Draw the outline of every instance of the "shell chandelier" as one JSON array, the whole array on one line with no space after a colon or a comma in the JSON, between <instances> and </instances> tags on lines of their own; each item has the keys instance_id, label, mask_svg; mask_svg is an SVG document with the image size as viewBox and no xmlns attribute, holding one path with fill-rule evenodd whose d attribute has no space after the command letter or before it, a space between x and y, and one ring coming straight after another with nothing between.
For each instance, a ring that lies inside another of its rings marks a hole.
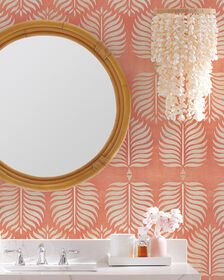
<instances>
[{"instance_id":1,"label":"shell chandelier","mask_svg":"<svg viewBox=\"0 0 224 280\"><path fill-rule=\"evenodd\" d=\"M205 102L206 98L211 92L212 82L211 84L212 61L217 60L217 35L218 31L217 26L216 13L214 9L165 9L157 11L152 20L151 60L156 63L156 71L158 75L158 83L157 87L158 95L164 97L166 100L165 114L168 120L176 120L183 121L187 119L194 119L201 122L205 117Z\"/></svg>"}]
</instances>

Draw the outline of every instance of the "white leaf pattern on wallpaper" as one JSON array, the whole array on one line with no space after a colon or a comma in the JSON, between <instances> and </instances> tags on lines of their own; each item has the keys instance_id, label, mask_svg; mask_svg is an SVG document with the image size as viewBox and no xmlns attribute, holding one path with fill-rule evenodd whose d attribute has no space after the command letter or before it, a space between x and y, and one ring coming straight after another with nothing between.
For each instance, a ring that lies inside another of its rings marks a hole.
<instances>
[{"instance_id":1,"label":"white leaf pattern on wallpaper","mask_svg":"<svg viewBox=\"0 0 224 280\"><path fill-rule=\"evenodd\" d=\"M43 0L0 0L0 5L2 9L3 9L10 14L22 16L23 15L30 15L40 8L42 6L43 2Z\"/></svg>"},{"instance_id":2,"label":"white leaf pattern on wallpaper","mask_svg":"<svg viewBox=\"0 0 224 280\"><path fill-rule=\"evenodd\" d=\"M179 182L169 182L164 184L160 191L159 198L159 205L163 211L170 211L171 209L178 208L181 210L184 220L184 224L181 230L185 230L189 231L199 227L204 223L206 217L207 205L207 196L205 187L201 183L195 182L187 182L183 183Z\"/></svg>"},{"instance_id":3,"label":"white leaf pattern on wallpaper","mask_svg":"<svg viewBox=\"0 0 224 280\"><path fill-rule=\"evenodd\" d=\"M96 36L105 43L105 44L116 57L119 57L124 52L126 43L126 33L125 28L124 21L121 16L109 10L99 9L101 10L96 10L86 14L81 18L80 23L81 21L81 26Z\"/></svg>"},{"instance_id":4,"label":"white leaf pattern on wallpaper","mask_svg":"<svg viewBox=\"0 0 224 280\"><path fill-rule=\"evenodd\" d=\"M203 7L204 3L204 0L162 0L162 4L164 5L164 8L199 8Z\"/></svg>"},{"instance_id":5,"label":"white leaf pattern on wallpaper","mask_svg":"<svg viewBox=\"0 0 224 280\"><path fill-rule=\"evenodd\" d=\"M151 55L151 26L152 12L147 10L145 13L142 13L136 17L136 18L133 25L132 36L132 46L137 57L145 59L150 59Z\"/></svg>"},{"instance_id":6,"label":"white leaf pattern on wallpaper","mask_svg":"<svg viewBox=\"0 0 224 280\"><path fill-rule=\"evenodd\" d=\"M77 13L78 14L94 9L95 3L96 5L96 0L54 0L54 3L55 7L63 13L69 15L73 15L74 17Z\"/></svg>"},{"instance_id":7,"label":"white leaf pattern on wallpaper","mask_svg":"<svg viewBox=\"0 0 224 280\"><path fill-rule=\"evenodd\" d=\"M2 230L1 229L0 234L1 239L13 239L13 233L6 231Z\"/></svg>"},{"instance_id":8,"label":"white leaf pattern on wallpaper","mask_svg":"<svg viewBox=\"0 0 224 280\"><path fill-rule=\"evenodd\" d=\"M106 218L108 223L113 229L113 231L132 232L136 231L138 227L142 225L142 220L145 212L147 208L153 205L153 197L151 189L147 183L135 183L121 182L117 182L110 185L108 189L106 190L105 205Z\"/></svg>"},{"instance_id":9,"label":"white leaf pattern on wallpaper","mask_svg":"<svg viewBox=\"0 0 224 280\"><path fill-rule=\"evenodd\" d=\"M216 221L216 223L220 226L224 226L224 183L220 183L218 187L216 188L214 192L213 203L213 208Z\"/></svg>"},{"instance_id":10,"label":"white leaf pattern on wallpaper","mask_svg":"<svg viewBox=\"0 0 224 280\"><path fill-rule=\"evenodd\" d=\"M83 235L82 234L82 238L87 239L104 239L109 238L109 236L113 233L115 233L112 228L105 227L102 225L98 227L95 227L89 230Z\"/></svg>"},{"instance_id":11,"label":"white leaf pattern on wallpaper","mask_svg":"<svg viewBox=\"0 0 224 280\"><path fill-rule=\"evenodd\" d=\"M224 167L224 121L223 121L219 123L218 124L215 130L214 135L213 146L213 150L214 158L218 165Z\"/></svg>"},{"instance_id":12,"label":"white leaf pattern on wallpaper","mask_svg":"<svg viewBox=\"0 0 224 280\"><path fill-rule=\"evenodd\" d=\"M158 97L156 90L156 85L157 81L155 73L141 73L136 76L136 77L133 84L132 91L133 92L132 101L133 110L136 114L139 119L143 118L150 121L156 120L154 121L160 120L164 118L165 103L164 98L160 97Z\"/></svg>"},{"instance_id":13,"label":"white leaf pattern on wallpaper","mask_svg":"<svg viewBox=\"0 0 224 280\"><path fill-rule=\"evenodd\" d=\"M188 121L184 123L176 122L169 121L162 127L160 136L159 147L159 151L160 159L164 166L169 167L197 167L203 165L206 159L207 151L207 142L205 130L202 123L194 121Z\"/></svg>"},{"instance_id":14,"label":"white leaf pattern on wallpaper","mask_svg":"<svg viewBox=\"0 0 224 280\"><path fill-rule=\"evenodd\" d=\"M148 165L152 159L152 152L153 146L152 133L150 128L143 122L132 118L130 122L129 129L126 137L120 149L110 164L115 167L143 167Z\"/></svg>"},{"instance_id":15,"label":"white leaf pattern on wallpaper","mask_svg":"<svg viewBox=\"0 0 224 280\"><path fill-rule=\"evenodd\" d=\"M7 27L8 27L14 23L15 21L13 17L7 13L4 13L2 10L0 13L0 30L2 30Z\"/></svg>"},{"instance_id":16,"label":"white leaf pattern on wallpaper","mask_svg":"<svg viewBox=\"0 0 224 280\"><path fill-rule=\"evenodd\" d=\"M188 259L198 271L199 271L205 276L224 276L224 262L223 264L224 256L224 231L220 229L212 228L212 225L207 228L203 228L198 231L196 231L192 234L188 240Z\"/></svg>"},{"instance_id":17,"label":"white leaf pattern on wallpaper","mask_svg":"<svg viewBox=\"0 0 224 280\"><path fill-rule=\"evenodd\" d=\"M52 216L54 227L57 227L62 230L70 232L73 231L74 233L86 230L90 228L95 224L98 217L99 201L99 195L96 186L90 183L84 183L75 187L64 190L52 192L51 195L51 206Z\"/></svg>"},{"instance_id":18,"label":"white leaf pattern on wallpaper","mask_svg":"<svg viewBox=\"0 0 224 280\"><path fill-rule=\"evenodd\" d=\"M108 0L108 3L110 7L115 9L118 12L124 13L129 15L137 13L147 8L147 6L150 2L150 0Z\"/></svg>"},{"instance_id":19,"label":"white leaf pattern on wallpaper","mask_svg":"<svg viewBox=\"0 0 224 280\"><path fill-rule=\"evenodd\" d=\"M217 14L217 19L218 35L218 40L217 51L219 59L224 58L224 14L219 12Z\"/></svg>"},{"instance_id":20,"label":"white leaf pattern on wallpaper","mask_svg":"<svg viewBox=\"0 0 224 280\"><path fill-rule=\"evenodd\" d=\"M59 21L63 21L63 22L67 21L68 14L67 16L67 14L62 12L62 11L55 7L55 5L47 5L42 8L42 9L37 11L32 15L32 19L37 20L46 20Z\"/></svg>"},{"instance_id":21,"label":"white leaf pattern on wallpaper","mask_svg":"<svg viewBox=\"0 0 224 280\"><path fill-rule=\"evenodd\" d=\"M3 227L9 232L16 232L21 234L33 231L38 227L42 225L44 217L46 205L45 193L34 191L29 190L25 190L21 188L7 185L0 185L0 222Z\"/></svg>"},{"instance_id":22,"label":"white leaf pattern on wallpaper","mask_svg":"<svg viewBox=\"0 0 224 280\"><path fill-rule=\"evenodd\" d=\"M219 9L224 9L224 0L216 0L216 4Z\"/></svg>"},{"instance_id":23,"label":"white leaf pattern on wallpaper","mask_svg":"<svg viewBox=\"0 0 224 280\"><path fill-rule=\"evenodd\" d=\"M213 121L218 120L223 117L224 113L224 93L223 95L224 89L224 73L213 73L212 76L212 83L213 85L212 90L212 94L208 96L207 101L206 116L207 114L206 118L209 122Z\"/></svg>"},{"instance_id":24,"label":"white leaf pattern on wallpaper","mask_svg":"<svg viewBox=\"0 0 224 280\"><path fill-rule=\"evenodd\" d=\"M31 239L67 239L68 237L66 233L57 228L51 228L47 225L46 227L43 227L39 229L35 230L27 236Z\"/></svg>"}]
</instances>

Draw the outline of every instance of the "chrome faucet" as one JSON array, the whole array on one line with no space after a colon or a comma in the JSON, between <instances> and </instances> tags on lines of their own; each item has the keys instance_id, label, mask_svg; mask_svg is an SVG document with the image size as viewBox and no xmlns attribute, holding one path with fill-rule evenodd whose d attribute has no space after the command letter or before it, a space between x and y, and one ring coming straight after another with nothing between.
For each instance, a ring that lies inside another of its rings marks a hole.
<instances>
[{"instance_id":1,"label":"chrome faucet","mask_svg":"<svg viewBox=\"0 0 224 280\"><path fill-rule=\"evenodd\" d=\"M37 265L41 265L48 264L46 258L46 250L43 243L42 242L39 246L39 254L37 262Z\"/></svg>"},{"instance_id":2,"label":"chrome faucet","mask_svg":"<svg viewBox=\"0 0 224 280\"><path fill-rule=\"evenodd\" d=\"M11 253L15 253L15 251L18 255L17 258L16 265L25 265L25 263L23 255L21 248L20 248L16 250L11 250L5 249L5 251L4 251L6 254Z\"/></svg>"},{"instance_id":3,"label":"chrome faucet","mask_svg":"<svg viewBox=\"0 0 224 280\"><path fill-rule=\"evenodd\" d=\"M59 263L59 265L68 265L67 253L70 253L79 254L80 251L78 250L67 250L67 251L63 248L61 252Z\"/></svg>"}]
</instances>

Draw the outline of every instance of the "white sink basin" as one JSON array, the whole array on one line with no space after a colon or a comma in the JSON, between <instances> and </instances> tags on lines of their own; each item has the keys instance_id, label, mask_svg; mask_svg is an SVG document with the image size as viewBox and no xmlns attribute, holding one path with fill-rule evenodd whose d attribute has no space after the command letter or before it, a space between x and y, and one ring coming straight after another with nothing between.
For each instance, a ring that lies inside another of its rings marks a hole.
<instances>
[{"instance_id":1,"label":"white sink basin","mask_svg":"<svg viewBox=\"0 0 224 280\"><path fill-rule=\"evenodd\" d=\"M52 265L53 264L46 265L42 265L30 264L22 266L16 265L11 264L3 265L3 268L8 271L15 272L30 272L32 271L49 272L47 271L52 272L75 271L97 271L97 264L95 263L76 263L78 264L64 265L56 265L58 264Z\"/></svg>"}]
</instances>

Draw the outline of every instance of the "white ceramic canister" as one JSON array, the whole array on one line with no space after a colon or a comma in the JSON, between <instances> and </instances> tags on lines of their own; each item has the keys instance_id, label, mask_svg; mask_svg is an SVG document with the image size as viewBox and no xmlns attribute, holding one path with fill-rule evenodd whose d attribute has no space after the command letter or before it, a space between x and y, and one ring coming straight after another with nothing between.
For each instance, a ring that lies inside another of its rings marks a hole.
<instances>
[{"instance_id":1,"label":"white ceramic canister","mask_svg":"<svg viewBox=\"0 0 224 280\"><path fill-rule=\"evenodd\" d=\"M165 237L161 236L155 237L154 235L151 240L151 248L150 252L151 257L167 257L167 239Z\"/></svg>"},{"instance_id":2,"label":"white ceramic canister","mask_svg":"<svg viewBox=\"0 0 224 280\"><path fill-rule=\"evenodd\" d=\"M135 235L131 234L112 234L110 237L110 255L114 257L133 257L134 251L135 239Z\"/></svg>"}]
</instances>

